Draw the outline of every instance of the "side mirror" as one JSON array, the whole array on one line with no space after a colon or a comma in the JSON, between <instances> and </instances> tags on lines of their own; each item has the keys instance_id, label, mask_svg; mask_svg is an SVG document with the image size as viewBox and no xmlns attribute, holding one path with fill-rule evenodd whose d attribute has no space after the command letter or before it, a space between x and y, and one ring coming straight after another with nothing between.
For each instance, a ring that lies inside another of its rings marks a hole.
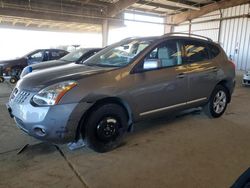
<instances>
[{"instance_id":1,"label":"side mirror","mask_svg":"<svg viewBox=\"0 0 250 188\"><path fill-rule=\"evenodd\" d=\"M155 69L159 67L159 60L157 59L148 59L146 60L145 60L143 64L143 68L144 70Z\"/></svg>"}]
</instances>

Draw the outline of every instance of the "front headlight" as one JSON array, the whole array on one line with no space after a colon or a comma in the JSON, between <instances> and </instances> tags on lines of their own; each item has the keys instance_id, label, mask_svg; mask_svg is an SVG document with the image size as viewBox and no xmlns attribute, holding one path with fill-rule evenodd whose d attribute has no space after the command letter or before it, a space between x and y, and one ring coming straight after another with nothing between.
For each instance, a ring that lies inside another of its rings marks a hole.
<instances>
[{"instance_id":1,"label":"front headlight","mask_svg":"<svg viewBox=\"0 0 250 188\"><path fill-rule=\"evenodd\" d=\"M33 102L38 105L41 106L56 105L65 94L70 90L78 84L74 81L64 81L50 86L45 88L37 93L32 99Z\"/></svg>"}]
</instances>

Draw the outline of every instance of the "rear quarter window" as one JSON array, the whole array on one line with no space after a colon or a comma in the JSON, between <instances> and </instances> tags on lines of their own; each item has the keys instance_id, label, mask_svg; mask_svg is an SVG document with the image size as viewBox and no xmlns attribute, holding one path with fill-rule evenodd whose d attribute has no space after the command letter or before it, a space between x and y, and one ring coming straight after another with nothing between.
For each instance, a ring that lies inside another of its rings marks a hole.
<instances>
[{"instance_id":1,"label":"rear quarter window","mask_svg":"<svg viewBox=\"0 0 250 188\"><path fill-rule=\"evenodd\" d=\"M63 51L58 51L54 50L50 52L50 58L51 60L58 59L66 55L67 54Z\"/></svg>"},{"instance_id":2,"label":"rear quarter window","mask_svg":"<svg viewBox=\"0 0 250 188\"><path fill-rule=\"evenodd\" d=\"M186 40L188 41L185 41L183 46L184 48L183 61L187 63L194 63L204 61L209 59L209 50L207 44L204 42L195 41L191 40Z\"/></svg>"},{"instance_id":3,"label":"rear quarter window","mask_svg":"<svg viewBox=\"0 0 250 188\"><path fill-rule=\"evenodd\" d=\"M220 50L217 46L210 44L207 46L209 47L210 57L211 59L216 57L220 54Z\"/></svg>"}]
</instances>

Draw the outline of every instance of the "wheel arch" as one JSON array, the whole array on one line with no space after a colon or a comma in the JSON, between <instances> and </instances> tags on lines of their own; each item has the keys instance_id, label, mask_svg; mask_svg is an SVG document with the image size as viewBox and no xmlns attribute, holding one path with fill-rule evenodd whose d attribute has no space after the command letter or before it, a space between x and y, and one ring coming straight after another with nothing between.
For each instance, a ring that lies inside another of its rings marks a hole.
<instances>
[{"instance_id":1,"label":"wheel arch","mask_svg":"<svg viewBox=\"0 0 250 188\"><path fill-rule=\"evenodd\" d=\"M231 98L230 85L230 81L225 79L223 80L222 80L216 84L219 85L220 85L224 87L227 91L228 97L229 97L228 102L229 104L231 102Z\"/></svg>"},{"instance_id":2,"label":"wheel arch","mask_svg":"<svg viewBox=\"0 0 250 188\"><path fill-rule=\"evenodd\" d=\"M75 140L77 140L80 138L81 134L82 133L83 133L82 136L83 137L85 130L85 126L84 126L86 121L87 121L89 115L97 108L105 104L110 104L110 103L119 105L120 106L124 109L128 118L128 132L131 128L133 123L133 114L131 109L128 103L124 100L118 97L105 97L100 99L99 99L94 102L93 103L93 104L83 115L77 127Z\"/></svg>"}]
</instances>

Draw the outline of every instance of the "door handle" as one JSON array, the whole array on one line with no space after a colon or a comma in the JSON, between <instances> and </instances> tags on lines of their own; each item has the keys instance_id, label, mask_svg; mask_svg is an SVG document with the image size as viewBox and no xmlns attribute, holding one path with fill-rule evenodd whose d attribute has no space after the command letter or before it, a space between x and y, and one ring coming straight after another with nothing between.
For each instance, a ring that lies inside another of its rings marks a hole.
<instances>
[{"instance_id":1,"label":"door handle","mask_svg":"<svg viewBox=\"0 0 250 188\"><path fill-rule=\"evenodd\" d=\"M176 78L181 79L185 77L186 75L183 73L179 73L176 77Z\"/></svg>"}]
</instances>

